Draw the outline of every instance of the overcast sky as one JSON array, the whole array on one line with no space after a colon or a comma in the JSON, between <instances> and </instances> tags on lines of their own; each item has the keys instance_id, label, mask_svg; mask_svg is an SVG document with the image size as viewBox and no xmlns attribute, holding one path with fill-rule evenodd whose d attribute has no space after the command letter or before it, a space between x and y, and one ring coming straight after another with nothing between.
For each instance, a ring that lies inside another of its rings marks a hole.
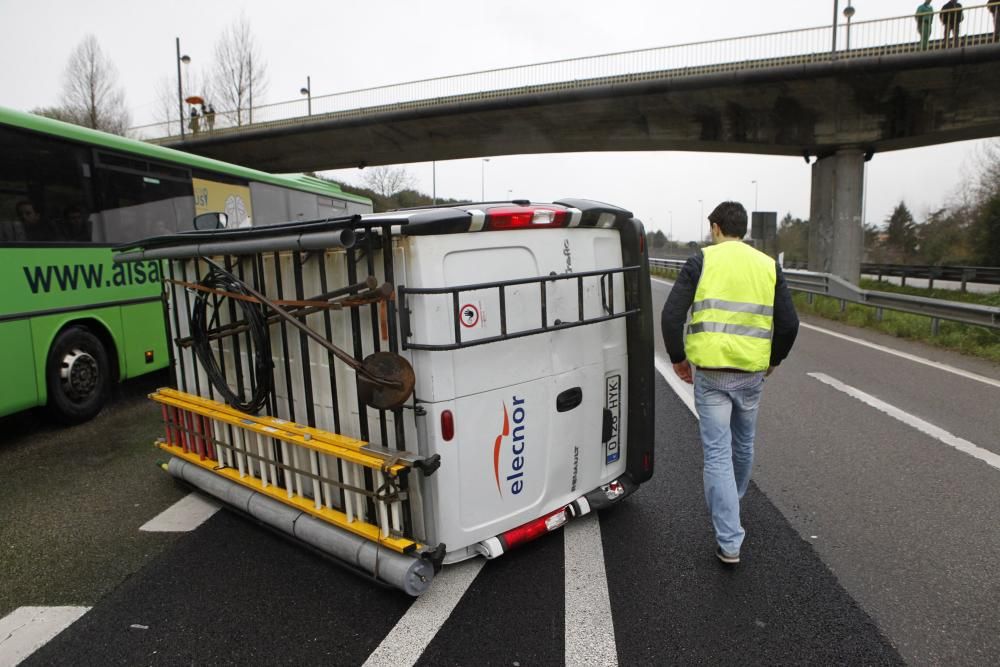
<instances>
[{"instance_id":1,"label":"overcast sky","mask_svg":"<svg viewBox=\"0 0 1000 667\"><path fill-rule=\"evenodd\" d=\"M194 74L210 65L217 34L244 11L269 69L265 103L295 99L309 74L314 95L514 65L830 24L833 16L833 0L686 0L486 0L438 1L367 0L360 2L247 1L153 2L114 0L0 0L0 64L0 106L23 110L58 104L63 70L70 53L87 32L95 35L105 53L115 60L135 124L154 121L157 84L166 77L175 85L175 37L179 37ZM438 196L479 200L484 183L487 200L511 196L547 201L568 196L601 199L630 209L650 225L685 241L702 234L700 199L707 213L718 200L737 199L752 209L756 193L760 209L809 217L810 168L799 158L669 152L508 156L437 163ZM901 198L919 218L953 199L966 175L975 173L975 156L983 142L963 143L877 155L869 165L866 216L869 222L882 222ZM918 0L854 0L855 21L912 14ZM406 165L421 190L431 193L431 165ZM329 172L338 179L360 183L358 170Z\"/></svg>"}]
</instances>

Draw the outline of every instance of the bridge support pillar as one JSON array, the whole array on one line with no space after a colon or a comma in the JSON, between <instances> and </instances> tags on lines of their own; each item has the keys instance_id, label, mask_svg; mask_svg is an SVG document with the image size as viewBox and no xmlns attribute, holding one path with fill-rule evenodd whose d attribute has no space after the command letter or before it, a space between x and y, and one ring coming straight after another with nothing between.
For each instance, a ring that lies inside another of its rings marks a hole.
<instances>
[{"instance_id":1,"label":"bridge support pillar","mask_svg":"<svg viewBox=\"0 0 1000 667\"><path fill-rule=\"evenodd\" d=\"M810 270L838 275L854 284L859 283L863 246L862 212L865 156L863 151L856 149L842 149L832 155L818 159L812 166L812 183L809 228L808 266Z\"/></svg>"}]
</instances>

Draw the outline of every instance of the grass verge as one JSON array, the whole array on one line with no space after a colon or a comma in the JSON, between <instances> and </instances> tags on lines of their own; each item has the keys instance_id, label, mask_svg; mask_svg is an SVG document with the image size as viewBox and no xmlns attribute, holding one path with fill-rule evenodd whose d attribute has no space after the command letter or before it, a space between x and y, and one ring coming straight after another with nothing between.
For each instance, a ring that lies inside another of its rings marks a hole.
<instances>
[{"instance_id":1,"label":"grass verge","mask_svg":"<svg viewBox=\"0 0 1000 667\"><path fill-rule=\"evenodd\" d=\"M938 336L932 335L930 317L884 310L882 320L877 319L876 308L849 303L841 313L839 300L815 295L812 305L808 301L807 294L793 291L793 299L798 313L815 315L854 326L875 330L895 337L918 341L941 348L950 350L1000 363L1000 332L988 328L941 320ZM929 297L930 290L917 289L906 293ZM932 290L936 292L951 292L948 290ZM865 284L865 289L874 289ZM993 295L975 295L980 297ZM900 288L909 290L915 288Z\"/></svg>"}]
</instances>

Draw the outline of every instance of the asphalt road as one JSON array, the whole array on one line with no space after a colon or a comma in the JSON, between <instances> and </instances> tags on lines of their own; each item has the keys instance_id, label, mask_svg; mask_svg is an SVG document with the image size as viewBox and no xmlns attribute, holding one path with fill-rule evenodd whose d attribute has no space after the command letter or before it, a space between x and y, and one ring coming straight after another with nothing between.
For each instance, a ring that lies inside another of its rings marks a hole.
<instances>
[{"instance_id":1,"label":"asphalt road","mask_svg":"<svg viewBox=\"0 0 1000 667\"><path fill-rule=\"evenodd\" d=\"M790 358L768 379L759 419L754 482L804 539L810 542L847 591L870 614L906 660L914 664L991 664L1000 653L1000 571L992 564L1000 546L1000 535L995 518L1000 510L1000 471L816 380L808 373L825 373L994 453L1000 453L999 388L803 327ZM1000 366L819 319L807 323L990 378L1000 379ZM654 287L654 306L666 299L670 285L658 281Z\"/></svg>"},{"instance_id":2,"label":"asphalt road","mask_svg":"<svg viewBox=\"0 0 1000 667\"><path fill-rule=\"evenodd\" d=\"M718 663L983 664L1000 653L999 575L989 565L1000 541L993 518L1000 507L999 471L807 375L819 371L881 398L983 448L999 452L995 388L810 330L804 330L791 359L769 380L761 413L755 479L743 507L748 536L740 568L726 571L717 564L702 491L696 419L665 381L657 376L657 475L621 506L599 517L616 651L620 664ZM414 602L365 580L225 510L190 534L139 533L138 527L187 493L152 464L159 457L149 444L159 433L157 410L140 398L145 390L127 386L115 406L89 425L57 431L30 415L0 421L0 568L9 575L0 589L0 616L19 606L69 604L94 607L23 664L362 664ZM421 664L564 664L566 652L565 534L556 533L486 564L417 660ZM910 349L997 378L994 368L920 347ZM654 291L657 311L669 288L659 282Z\"/></svg>"}]
</instances>

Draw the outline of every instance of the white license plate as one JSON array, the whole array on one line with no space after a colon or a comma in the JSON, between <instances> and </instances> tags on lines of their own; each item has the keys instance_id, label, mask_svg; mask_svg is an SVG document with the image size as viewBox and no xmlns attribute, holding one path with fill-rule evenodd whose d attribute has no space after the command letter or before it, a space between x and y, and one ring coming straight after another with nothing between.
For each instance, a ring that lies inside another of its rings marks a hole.
<instances>
[{"instance_id":1,"label":"white license plate","mask_svg":"<svg viewBox=\"0 0 1000 667\"><path fill-rule=\"evenodd\" d=\"M612 419L611 435L605 445L605 464L609 465L619 460L620 456L620 412L622 392L621 375L606 376L606 408L611 411Z\"/></svg>"}]
</instances>

